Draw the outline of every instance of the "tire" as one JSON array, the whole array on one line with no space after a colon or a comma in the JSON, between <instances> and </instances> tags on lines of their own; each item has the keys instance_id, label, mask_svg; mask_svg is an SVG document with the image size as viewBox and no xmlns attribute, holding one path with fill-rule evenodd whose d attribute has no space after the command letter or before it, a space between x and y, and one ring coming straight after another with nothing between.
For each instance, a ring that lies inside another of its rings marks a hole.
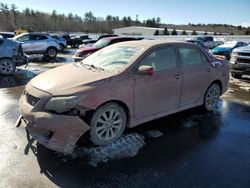
<instances>
[{"instance_id":1,"label":"tire","mask_svg":"<svg viewBox=\"0 0 250 188\"><path fill-rule=\"evenodd\" d=\"M80 47L79 46L79 43L75 43L74 46L76 48Z\"/></svg>"},{"instance_id":2,"label":"tire","mask_svg":"<svg viewBox=\"0 0 250 188\"><path fill-rule=\"evenodd\" d=\"M14 61L10 59L4 59L0 60L0 74L5 75L11 75L15 72L16 68L16 65Z\"/></svg>"},{"instance_id":3,"label":"tire","mask_svg":"<svg viewBox=\"0 0 250 188\"><path fill-rule=\"evenodd\" d=\"M203 108L207 111L211 111L214 110L219 100L219 98L221 94L221 89L219 85L215 83L214 83L210 85L206 92L204 96Z\"/></svg>"},{"instance_id":4,"label":"tire","mask_svg":"<svg viewBox=\"0 0 250 188\"><path fill-rule=\"evenodd\" d=\"M46 51L46 55L45 53L46 57L52 58L56 58L57 57L57 53L58 53L56 48L54 47L49 47Z\"/></svg>"},{"instance_id":5,"label":"tire","mask_svg":"<svg viewBox=\"0 0 250 188\"><path fill-rule=\"evenodd\" d=\"M106 145L113 142L119 138L122 134L124 130L127 123L127 118L126 113L122 107L115 103L107 103L96 110L91 119L90 126L91 124L90 135L90 140L96 145Z\"/></svg>"},{"instance_id":6,"label":"tire","mask_svg":"<svg viewBox=\"0 0 250 188\"><path fill-rule=\"evenodd\" d=\"M239 79L243 76L240 74L232 74L232 77L238 79Z\"/></svg>"}]
</instances>

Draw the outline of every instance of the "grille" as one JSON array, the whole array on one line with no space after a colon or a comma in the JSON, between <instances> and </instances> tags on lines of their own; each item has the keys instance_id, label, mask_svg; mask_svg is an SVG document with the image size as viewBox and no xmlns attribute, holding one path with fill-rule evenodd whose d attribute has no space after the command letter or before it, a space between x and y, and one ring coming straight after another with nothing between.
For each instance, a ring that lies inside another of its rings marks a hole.
<instances>
[{"instance_id":1,"label":"grille","mask_svg":"<svg viewBox=\"0 0 250 188\"><path fill-rule=\"evenodd\" d=\"M239 58L238 57L237 62L242 63L246 63L250 64L250 59L245 59Z\"/></svg>"},{"instance_id":2,"label":"grille","mask_svg":"<svg viewBox=\"0 0 250 188\"><path fill-rule=\"evenodd\" d=\"M34 96L29 94L30 93L25 92L27 101L30 105L35 106L38 102L40 99Z\"/></svg>"},{"instance_id":3,"label":"grille","mask_svg":"<svg viewBox=\"0 0 250 188\"><path fill-rule=\"evenodd\" d=\"M250 56L250 53L239 52L238 55L243 56Z\"/></svg>"}]
</instances>

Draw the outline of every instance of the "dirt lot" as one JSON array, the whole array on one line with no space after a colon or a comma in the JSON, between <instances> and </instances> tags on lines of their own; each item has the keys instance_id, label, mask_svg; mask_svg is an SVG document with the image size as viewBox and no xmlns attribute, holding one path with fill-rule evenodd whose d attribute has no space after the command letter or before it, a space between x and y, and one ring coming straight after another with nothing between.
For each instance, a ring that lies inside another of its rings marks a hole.
<instances>
[{"instance_id":1,"label":"dirt lot","mask_svg":"<svg viewBox=\"0 0 250 188\"><path fill-rule=\"evenodd\" d=\"M230 79L230 87L227 93L222 96L216 111L211 113L206 113L197 108L146 123L131 130L126 130L125 135L113 145L102 147L81 146L70 156L63 156L36 144L34 140L28 138L24 128L15 128L15 122L19 115L18 101L25 84L33 77L49 69L72 62L73 49L69 49L54 60L47 61L40 56L32 57L31 62L27 68L21 67L14 76L0 77L0 153L0 187L118 187L200 187L250 187L250 105L250 77L244 77L240 80Z\"/></svg>"}]
</instances>

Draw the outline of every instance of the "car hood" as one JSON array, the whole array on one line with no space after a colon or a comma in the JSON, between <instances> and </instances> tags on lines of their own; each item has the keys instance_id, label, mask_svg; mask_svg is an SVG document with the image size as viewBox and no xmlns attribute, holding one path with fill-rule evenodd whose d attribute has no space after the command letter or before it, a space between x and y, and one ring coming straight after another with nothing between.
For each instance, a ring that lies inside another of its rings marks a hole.
<instances>
[{"instance_id":1,"label":"car hood","mask_svg":"<svg viewBox=\"0 0 250 188\"><path fill-rule=\"evenodd\" d=\"M93 47L86 47L78 49L77 52L84 53L94 52L99 50L100 49L102 48L91 46Z\"/></svg>"},{"instance_id":2,"label":"car hood","mask_svg":"<svg viewBox=\"0 0 250 188\"><path fill-rule=\"evenodd\" d=\"M234 49L233 51L236 52L243 52L250 53L250 45L246 46Z\"/></svg>"},{"instance_id":3,"label":"car hood","mask_svg":"<svg viewBox=\"0 0 250 188\"><path fill-rule=\"evenodd\" d=\"M68 95L76 93L83 92L88 89L104 83L112 78L112 74L101 71L94 69L88 69L79 65L71 63L71 64L66 65L56 68L52 69L41 74L37 76L30 81L31 86L51 94L55 96L60 95Z\"/></svg>"},{"instance_id":4,"label":"car hood","mask_svg":"<svg viewBox=\"0 0 250 188\"><path fill-rule=\"evenodd\" d=\"M224 52L232 50L234 48L229 48L215 47L217 48L214 48L213 47L212 52Z\"/></svg>"}]
</instances>

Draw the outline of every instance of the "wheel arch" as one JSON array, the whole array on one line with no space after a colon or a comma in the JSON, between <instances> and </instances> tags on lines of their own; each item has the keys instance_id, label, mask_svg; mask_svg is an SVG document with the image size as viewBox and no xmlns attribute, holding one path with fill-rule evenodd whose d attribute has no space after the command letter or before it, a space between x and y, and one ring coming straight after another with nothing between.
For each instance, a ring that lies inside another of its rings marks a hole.
<instances>
[{"instance_id":1,"label":"wheel arch","mask_svg":"<svg viewBox=\"0 0 250 188\"><path fill-rule=\"evenodd\" d=\"M216 85L217 83L220 88L220 96L222 93L223 86L221 81L217 79L218 80L215 80L212 82L211 83L207 88L208 89L211 85L215 83ZM207 91L207 90L206 89L206 91Z\"/></svg>"},{"instance_id":2,"label":"wheel arch","mask_svg":"<svg viewBox=\"0 0 250 188\"><path fill-rule=\"evenodd\" d=\"M2 57L1 56L0 61L4 59L8 59L14 61L14 59L10 57Z\"/></svg>"},{"instance_id":3,"label":"wheel arch","mask_svg":"<svg viewBox=\"0 0 250 188\"><path fill-rule=\"evenodd\" d=\"M130 116L130 112L129 108L127 104L120 100L109 100L111 101L107 101L103 103L96 108L96 110L102 106L108 103L115 103L122 107L125 111L127 119L127 123L126 127L129 127L131 118Z\"/></svg>"},{"instance_id":4,"label":"wheel arch","mask_svg":"<svg viewBox=\"0 0 250 188\"><path fill-rule=\"evenodd\" d=\"M52 48L56 50L58 53L58 49L54 46L49 46L48 48L47 46L46 53L47 51L47 50Z\"/></svg>"}]
</instances>

